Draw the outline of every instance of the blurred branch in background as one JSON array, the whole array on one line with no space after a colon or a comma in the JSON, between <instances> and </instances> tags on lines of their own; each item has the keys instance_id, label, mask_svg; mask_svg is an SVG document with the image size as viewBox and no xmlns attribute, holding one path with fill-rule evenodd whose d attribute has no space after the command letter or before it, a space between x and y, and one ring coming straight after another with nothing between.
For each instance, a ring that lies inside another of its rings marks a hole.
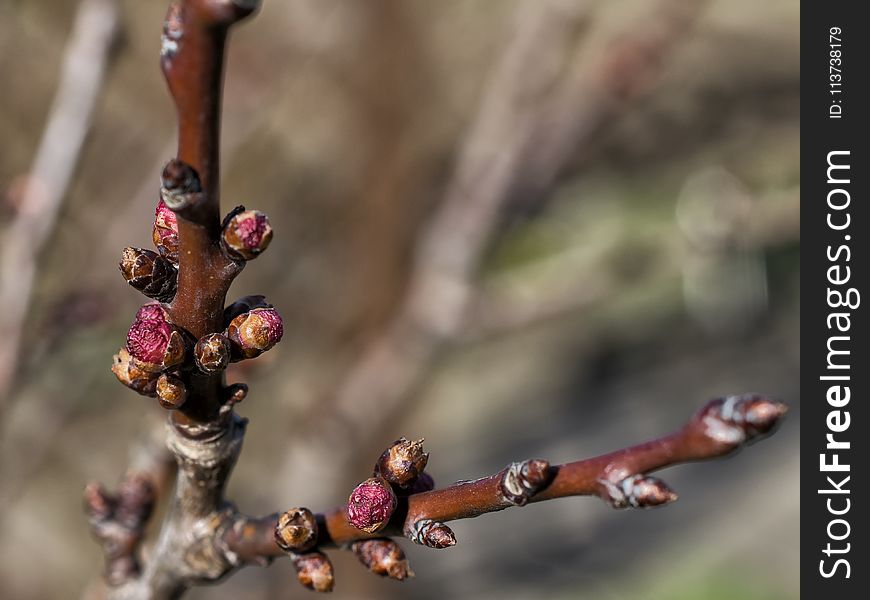
<instances>
[{"instance_id":1,"label":"blurred branch in background","mask_svg":"<svg viewBox=\"0 0 870 600\"><path fill-rule=\"evenodd\" d=\"M514 333L569 314L576 314L602 301L627 285L637 287L647 282L676 280L682 276L685 289L696 283L692 278L704 266L717 259L722 260L736 251L741 259L763 263L765 249L799 240L800 219L799 190L794 189L754 198L740 226L740 243L733 247L713 249L699 256L699 250L688 241L670 235L674 223L667 219L654 225L662 244L661 251L645 260L642 268L614 269L625 256L637 256L646 251L648 241L637 237L631 227L616 227L604 244L586 243L580 248L571 246L562 251L490 278L480 287L469 307L467 322L461 333L461 343L476 343L493 337ZM766 280L717 282L709 280L709 274L705 274L707 281L706 293L732 298L743 293L742 283L751 284L745 291L751 297L746 310L733 314L728 322L734 327L745 327L766 308L765 299L752 295ZM695 315L701 327L715 328L708 313ZM690 296L684 299L690 311L696 309ZM707 170L691 177L689 182L696 178L719 170ZM585 273L579 278L565 277L565 273ZM705 200L723 202L729 199L717 197ZM688 196L682 195L677 202L685 202ZM726 284L731 286L724 295L722 288Z\"/></svg>"},{"instance_id":2,"label":"blurred branch in background","mask_svg":"<svg viewBox=\"0 0 870 600\"><path fill-rule=\"evenodd\" d=\"M679 2L668 0L656 4L640 28L640 19L614 35L592 59L587 58L589 48L578 39L589 18L589 3L558 0L525 0L518 5L508 43L483 91L477 114L468 126L442 199L420 236L404 300L381 334L372 340L340 380L326 405L318 404L315 425L307 424L291 441L283 471L288 490L316 475L326 494L344 477L340 469L331 469L328 483L317 459L328 446L338 464L348 466L357 452L379 434L379 426L390 418L406 403L445 347L469 324L468 313L481 261L505 224L506 207L521 194L539 203L546 200L560 172L592 140L595 134L625 108L625 102L646 91L662 70L669 51L686 36L706 2Z\"/></svg>"},{"instance_id":3,"label":"blurred branch in background","mask_svg":"<svg viewBox=\"0 0 870 600\"><path fill-rule=\"evenodd\" d=\"M83 0L79 7L72 33L65 49L59 84L32 167L25 181L15 217L3 235L0 251L0 339L4 340L0 348L0 412L8 399L19 364L19 353L35 280L40 255L52 235L91 124L91 118L101 91L114 46L120 33L120 15L116 0Z\"/></svg>"}]
</instances>

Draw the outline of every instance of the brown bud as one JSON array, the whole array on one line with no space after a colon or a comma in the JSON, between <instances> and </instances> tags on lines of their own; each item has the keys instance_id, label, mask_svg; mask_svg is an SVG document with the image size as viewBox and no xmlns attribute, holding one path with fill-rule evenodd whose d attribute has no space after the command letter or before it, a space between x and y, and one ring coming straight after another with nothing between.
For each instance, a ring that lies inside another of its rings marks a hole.
<instances>
[{"instance_id":1,"label":"brown bud","mask_svg":"<svg viewBox=\"0 0 870 600\"><path fill-rule=\"evenodd\" d=\"M414 524L408 537L415 543L432 548L441 549L456 545L456 539L454 534L450 528L443 523L427 519L421 519Z\"/></svg>"},{"instance_id":2,"label":"brown bud","mask_svg":"<svg viewBox=\"0 0 870 600\"><path fill-rule=\"evenodd\" d=\"M184 339L179 331L169 322L166 310L158 303L146 304L139 309L127 335L126 348L131 355L140 362L140 366L144 369L158 372L183 362L186 351Z\"/></svg>"},{"instance_id":3,"label":"brown bud","mask_svg":"<svg viewBox=\"0 0 870 600\"><path fill-rule=\"evenodd\" d=\"M234 318L227 328L226 335L234 345L233 350L235 355L244 358L253 358L273 347L283 337L283 322L277 311L273 308L256 308Z\"/></svg>"},{"instance_id":4,"label":"brown bud","mask_svg":"<svg viewBox=\"0 0 870 600\"><path fill-rule=\"evenodd\" d=\"M297 572L297 578L300 583L307 588L319 592L332 592L334 585L334 574L332 565L327 556L320 552L311 552L294 556L293 560L293 564Z\"/></svg>"},{"instance_id":5,"label":"brown bud","mask_svg":"<svg viewBox=\"0 0 870 600\"><path fill-rule=\"evenodd\" d=\"M423 452L423 439L415 441L410 441L402 437L383 452L375 467L375 473L385 478L388 482L401 488L406 488L412 485L417 478L423 473L429 457L428 453Z\"/></svg>"},{"instance_id":6,"label":"brown bud","mask_svg":"<svg viewBox=\"0 0 870 600\"><path fill-rule=\"evenodd\" d=\"M505 500L520 507L526 505L533 496L547 483L551 477L548 461L536 459L513 463L506 468L502 477L501 490Z\"/></svg>"},{"instance_id":7,"label":"brown bud","mask_svg":"<svg viewBox=\"0 0 870 600\"><path fill-rule=\"evenodd\" d=\"M156 396L156 387L159 374L150 371L143 367L142 363L131 356L127 350L122 348L113 358L112 371L120 382L142 395L151 396Z\"/></svg>"},{"instance_id":8,"label":"brown bud","mask_svg":"<svg viewBox=\"0 0 870 600\"><path fill-rule=\"evenodd\" d=\"M397 504L397 498L390 484L384 479L380 477L373 477L359 484L349 496L347 507L348 521L355 527L365 532L372 533L380 530L386 525L395 509Z\"/></svg>"},{"instance_id":9,"label":"brown bud","mask_svg":"<svg viewBox=\"0 0 870 600\"><path fill-rule=\"evenodd\" d=\"M287 552L303 552L312 548L316 545L318 528L315 516L308 508L293 508L281 514L278 518L275 529L275 540L278 547Z\"/></svg>"},{"instance_id":10,"label":"brown bud","mask_svg":"<svg viewBox=\"0 0 870 600\"><path fill-rule=\"evenodd\" d=\"M133 287L147 296L163 302L169 302L174 298L177 288L177 269L168 259L152 251L139 248L129 247L124 249L119 266L126 281Z\"/></svg>"},{"instance_id":11,"label":"brown bud","mask_svg":"<svg viewBox=\"0 0 870 600\"><path fill-rule=\"evenodd\" d=\"M216 333L204 335L197 343L194 349L194 356L197 367L205 373L215 373L226 369L230 361L231 347L230 341L223 335Z\"/></svg>"},{"instance_id":12,"label":"brown bud","mask_svg":"<svg viewBox=\"0 0 870 600\"><path fill-rule=\"evenodd\" d=\"M177 219L175 213L161 200L158 204L155 213L155 219L152 234L152 241L158 249L161 254L177 265L178 259L178 232Z\"/></svg>"},{"instance_id":13,"label":"brown bud","mask_svg":"<svg viewBox=\"0 0 870 600\"><path fill-rule=\"evenodd\" d=\"M224 326L226 327L234 318L255 308L273 308L273 304L267 303L264 295L250 295L240 298L224 309Z\"/></svg>"},{"instance_id":14,"label":"brown bud","mask_svg":"<svg viewBox=\"0 0 870 600\"><path fill-rule=\"evenodd\" d=\"M640 474L636 474L624 478L616 483L605 481L601 482L603 487L602 498L615 508L649 508L669 503L677 500L678 496L660 479Z\"/></svg>"},{"instance_id":15,"label":"brown bud","mask_svg":"<svg viewBox=\"0 0 870 600\"><path fill-rule=\"evenodd\" d=\"M351 546L353 552L360 561L364 565L373 573L400 581L410 577L414 577L414 573L410 567L403 551L397 543L389 539L373 539L354 542Z\"/></svg>"},{"instance_id":16,"label":"brown bud","mask_svg":"<svg viewBox=\"0 0 870 600\"><path fill-rule=\"evenodd\" d=\"M183 381L177 376L167 373L162 373L157 380L156 391L159 403L164 408L170 410L179 408L184 404L187 399L187 390Z\"/></svg>"},{"instance_id":17,"label":"brown bud","mask_svg":"<svg viewBox=\"0 0 870 600\"><path fill-rule=\"evenodd\" d=\"M172 210L179 210L186 207L189 203L192 195L202 191L201 184L197 172L189 165L177 159L171 159L164 167L161 177L161 201Z\"/></svg>"},{"instance_id":18,"label":"brown bud","mask_svg":"<svg viewBox=\"0 0 870 600\"><path fill-rule=\"evenodd\" d=\"M267 216L262 212L254 210L244 210L243 206L241 211L230 214L224 223L222 235L223 246L230 256L238 260L250 260L255 258L267 248L273 236L273 232Z\"/></svg>"}]
</instances>

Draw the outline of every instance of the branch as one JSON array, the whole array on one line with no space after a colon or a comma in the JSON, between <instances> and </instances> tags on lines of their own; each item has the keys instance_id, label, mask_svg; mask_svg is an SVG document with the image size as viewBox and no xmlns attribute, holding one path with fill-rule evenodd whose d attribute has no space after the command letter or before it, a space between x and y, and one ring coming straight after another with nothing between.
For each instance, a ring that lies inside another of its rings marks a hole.
<instances>
[{"instance_id":1,"label":"branch","mask_svg":"<svg viewBox=\"0 0 870 600\"><path fill-rule=\"evenodd\" d=\"M714 399L696 413L679 431L652 441L593 458L556 466L541 460L529 460L513 463L497 474L472 481L462 481L442 489L410 494L400 498L391 518L382 528L370 533L363 532L349 522L347 505L316 515L316 543L318 547L341 546L366 539L401 536L428 547L447 547L455 544L455 537L445 523L454 520L470 518L516 506L571 496L597 495L614 508L644 508L666 504L676 499L676 495L660 480L649 476L649 473L678 464L722 457L771 434L787 411L787 405L753 394ZM222 543L240 564L261 564L288 551L276 544L276 531L281 532L276 514L258 519L241 518L226 531Z\"/></svg>"},{"instance_id":2,"label":"branch","mask_svg":"<svg viewBox=\"0 0 870 600\"><path fill-rule=\"evenodd\" d=\"M88 516L92 532L101 545L106 559L105 578L109 585L117 585L140 574L141 568L137 554L145 533L145 526L153 509L155 498L155 486L148 474L140 472L131 472L122 481L116 494L110 494L103 487L96 483L89 484L84 492L85 509Z\"/></svg>"},{"instance_id":3,"label":"branch","mask_svg":"<svg viewBox=\"0 0 870 600\"><path fill-rule=\"evenodd\" d=\"M189 167L196 181L187 182L193 188L181 190L189 193L177 206L170 206L177 214L177 244L178 272L177 291L168 311L173 322L196 338L222 330L225 298L231 284L244 265L220 250L221 227L219 197L219 156L221 103L224 67L224 48L229 27L252 13L258 3L244 0L173 0L165 21L161 54L161 66L177 108L179 124L178 163L170 163L164 171L164 190L179 185L177 168ZM190 378L187 402L175 416L179 425L198 426L216 419L225 399L222 394L223 373L204 375L194 373Z\"/></svg>"},{"instance_id":4,"label":"branch","mask_svg":"<svg viewBox=\"0 0 870 600\"><path fill-rule=\"evenodd\" d=\"M127 335L127 343L115 358L113 371L120 381L140 394L159 397L160 404L171 411L166 429L167 444L178 465L174 492L151 559L141 570L135 556L147 512L128 528L118 528L110 497L93 485L85 492L95 531L107 550L108 597L116 599L158 599L179 597L191 584L219 579L235 566L214 545L235 511L224 499L224 489L240 451L246 421L233 413L233 405L244 398L248 388L242 384L225 386L224 370L230 361L252 358L275 345L284 331L279 315L259 297L230 315L225 314L226 291L243 266L266 248L272 236L266 215L238 207L221 222L218 192L219 132L225 41L230 26L252 13L259 3L247 0L176 0L171 3L164 25L161 65L179 112L179 155L164 167L153 235L158 252L127 247L119 267L130 285L160 302L141 307Z\"/></svg>"}]
</instances>

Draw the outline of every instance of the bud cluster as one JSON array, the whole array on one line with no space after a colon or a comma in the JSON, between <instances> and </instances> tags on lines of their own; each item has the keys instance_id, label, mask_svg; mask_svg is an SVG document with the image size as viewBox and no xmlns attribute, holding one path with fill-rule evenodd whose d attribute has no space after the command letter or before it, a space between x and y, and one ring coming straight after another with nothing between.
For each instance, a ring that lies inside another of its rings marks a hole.
<instances>
[{"instance_id":1,"label":"bud cluster","mask_svg":"<svg viewBox=\"0 0 870 600\"><path fill-rule=\"evenodd\" d=\"M224 330L207 334L196 340L187 331L173 324L170 314L171 307L160 304L174 302L178 286L179 248L179 215L184 219L195 220L203 210L203 188L196 170L182 161L173 158L164 166L161 179L160 200L156 208L151 238L158 252L132 246L124 249L119 267L128 284L156 301L140 308L128 332L125 345L114 357L112 371L123 384L143 395L158 397L161 405L168 409L179 409L187 400L190 374L195 370L207 375L221 373L231 362L255 357L273 347L283 337L283 322L277 311L260 296L246 296L224 310ZM235 261L251 260L265 250L274 235L266 214L239 206L229 213L221 227L219 242L224 252ZM246 387L232 386L226 389L226 409L243 399L247 391Z\"/></svg>"},{"instance_id":2,"label":"bud cluster","mask_svg":"<svg viewBox=\"0 0 870 600\"><path fill-rule=\"evenodd\" d=\"M434 481L424 470L428 462L429 454L423 451L423 440L410 441L402 437L385 450L380 456L373 469L373 476L359 484L349 496L347 507L348 522L362 531L372 533L383 530L396 508L399 497L434 489Z\"/></svg>"}]
</instances>

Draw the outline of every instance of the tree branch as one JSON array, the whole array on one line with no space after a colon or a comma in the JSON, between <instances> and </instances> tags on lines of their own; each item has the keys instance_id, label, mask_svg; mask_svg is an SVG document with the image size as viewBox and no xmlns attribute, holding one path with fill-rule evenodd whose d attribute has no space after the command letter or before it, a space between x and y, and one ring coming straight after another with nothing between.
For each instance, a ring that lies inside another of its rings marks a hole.
<instances>
[{"instance_id":1,"label":"tree branch","mask_svg":"<svg viewBox=\"0 0 870 600\"><path fill-rule=\"evenodd\" d=\"M177 108L179 125L178 159L193 169L198 176L201 192L193 195L186 204L177 210L178 246L178 289L169 310L173 322L187 330L195 339L223 329L223 313L226 295L233 280L245 264L230 258L220 249L219 158L220 117L224 66L224 47L230 26L252 13L258 3L241 0L173 0L165 21L161 54L161 66ZM191 425L214 421L223 402L223 374L201 376L195 373L190 378L189 398L176 420L181 424Z\"/></svg>"},{"instance_id":2,"label":"tree branch","mask_svg":"<svg viewBox=\"0 0 870 600\"><path fill-rule=\"evenodd\" d=\"M570 496L596 495L615 508L643 508L669 503L677 497L661 480L647 476L651 472L682 463L716 458L727 455L772 433L786 412L786 405L754 394L715 399L696 413L679 431L652 441L593 458L551 467L546 461L530 460L512 464L497 474L472 481L461 481L446 488L414 494L400 499L392 518L384 528L374 533L361 532L348 521L346 505L316 515L318 547L342 546L358 540L401 535L423 545L438 547L435 531L441 536L453 534L443 524L453 520L470 518L516 506ZM276 514L258 519L240 518L231 528L226 528L223 543L240 564L260 564L285 553L275 542ZM456 543L454 538L445 544Z\"/></svg>"}]
</instances>

